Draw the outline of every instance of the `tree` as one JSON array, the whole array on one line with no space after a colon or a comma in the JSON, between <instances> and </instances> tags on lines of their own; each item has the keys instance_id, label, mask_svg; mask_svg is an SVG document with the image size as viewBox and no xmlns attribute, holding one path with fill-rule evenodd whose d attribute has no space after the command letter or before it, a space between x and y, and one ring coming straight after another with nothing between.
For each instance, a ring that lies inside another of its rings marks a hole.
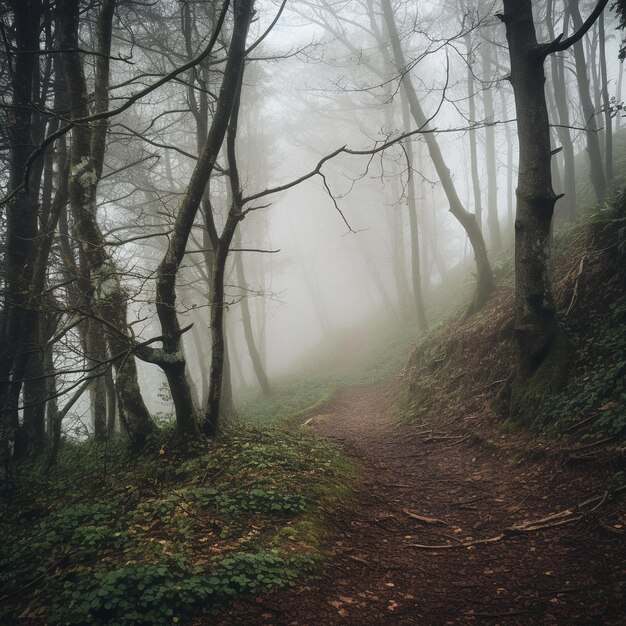
<instances>
[{"instance_id":1,"label":"tree","mask_svg":"<svg viewBox=\"0 0 626 626\"><path fill-rule=\"evenodd\" d=\"M107 249L97 218L97 192L103 166L108 124L104 118L90 126L78 124L72 129L71 164L68 192L75 233L87 264L92 302L88 303L85 311L94 323L102 324L113 356L116 372L116 386L121 418L134 448L141 448L155 428L140 391L132 341L128 328L127 313L128 294L122 285L117 268ZM89 95L79 52L79 0L59 0L61 43L64 61L63 66L69 101L74 117L87 117L90 112L88 108ZM103 0L97 22L98 55L95 62L95 83L94 114L104 113L108 110L109 92L109 62L112 24L116 0ZM106 353L101 347L93 352L100 358Z\"/></svg>"},{"instance_id":2,"label":"tree","mask_svg":"<svg viewBox=\"0 0 626 626\"><path fill-rule=\"evenodd\" d=\"M488 258L486 245L475 215L467 211L459 197L448 167L445 162L439 145L434 134L425 134L425 139L431 159L448 200L450 211L461 224L466 232L474 252L477 270L477 283L474 302L471 309L481 308L495 288L492 270ZM408 67L402 47L390 0L381 0L384 19L388 30L395 66L398 72L402 73L402 85L403 91L408 101L411 114L419 129L424 129L428 127L429 121L422 108L412 83L410 74L406 71Z\"/></svg>"},{"instance_id":3,"label":"tree","mask_svg":"<svg viewBox=\"0 0 626 626\"><path fill-rule=\"evenodd\" d=\"M584 50L581 37L572 42L575 62L578 90L583 116L585 130L586 144L590 168L590 175L597 201L601 202L604 198L606 193L606 177L603 165L598 129L596 121L596 108L591 98L590 83ZM578 32L583 28L583 22L577 0L567 0L574 27ZM590 28L591 23L585 32Z\"/></svg>"},{"instance_id":4,"label":"tree","mask_svg":"<svg viewBox=\"0 0 626 626\"><path fill-rule=\"evenodd\" d=\"M504 11L499 17L505 25L511 66L510 80L514 90L519 141L519 168L515 230L515 334L518 352L516 369L509 388L511 407L514 416L522 413L522 399L527 391L539 392L561 386L566 366L566 340L558 321L548 273L551 227L555 203L559 197L552 188L550 132L544 87L544 62L549 54L566 49L580 40L603 10L608 0L600 0L586 22L572 35L564 40L561 36L548 43L537 43L531 0L503 0Z\"/></svg>"}]
</instances>

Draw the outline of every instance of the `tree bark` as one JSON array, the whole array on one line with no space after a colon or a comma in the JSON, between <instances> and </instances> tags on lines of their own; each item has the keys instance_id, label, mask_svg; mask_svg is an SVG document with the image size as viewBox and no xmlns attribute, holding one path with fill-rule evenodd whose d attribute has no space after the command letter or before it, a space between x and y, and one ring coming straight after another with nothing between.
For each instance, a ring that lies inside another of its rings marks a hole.
<instances>
[{"instance_id":1,"label":"tree bark","mask_svg":"<svg viewBox=\"0 0 626 626\"><path fill-rule=\"evenodd\" d=\"M505 24L511 64L511 81L515 97L519 143L519 173L517 191L517 209L515 227L515 333L518 347L517 376L524 381L531 379L547 357L556 342L559 330L548 274L548 264L552 215L557 197L552 188L550 132L544 89L545 77L543 69L544 58L540 53L536 36L530 0L504 0L504 14L502 18Z\"/></svg>"},{"instance_id":2,"label":"tree bark","mask_svg":"<svg viewBox=\"0 0 626 626\"><path fill-rule=\"evenodd\" d=\"M93 311L98 322L103 324L115 363L116 383L120 413L133 448L140 449L155 427L141 395L133 349L133 341L129 334L127 318L128 294L122 286L117 269L109 253L97 219L97 189L102 170L107 130L106 121L102 120L92 127L78 125L72 131L71 170L68 184L69 198L76 236L89 267L94 297ZM79 52L79 0L60 0L59 8L65 79L73 117L88 116L88 93ZM110 47L110 32L115 0L104 0L99 14L97 39L100 45L109 46L100 49L96 62L95 108L99 112L108 109L108 82Z\"/></svg>"},{"instance_id":3,"label":"tree bark","mask_svg":"<svg viewBox=\"0 0 626 626\"><path fill-rule=\"evenodd\" d=\"M210 316L211 344L211 355L209 389L202 427L204 434L213 438L218 432L221 424L222 398L226 344L224 333L224 276L228 251L238 220L235 211L231 209L219 242L215 250L211 280L211 312Z\"/></svg>"},{"instance_id":4,"label":"tree bark","mask_svg":"<svg viewBox=\"0 0 626 626\"><path fill-rule=\"evenodd\" d=\"M613 178L613 149L612 120L610 108L611 104L609 96L608 87L606 52L605 25L604 12L599 19L599 45L600 65L601 81L602 101L604 112L605 159L606 180L609 184Z\"/></svg>"}]
</instances>

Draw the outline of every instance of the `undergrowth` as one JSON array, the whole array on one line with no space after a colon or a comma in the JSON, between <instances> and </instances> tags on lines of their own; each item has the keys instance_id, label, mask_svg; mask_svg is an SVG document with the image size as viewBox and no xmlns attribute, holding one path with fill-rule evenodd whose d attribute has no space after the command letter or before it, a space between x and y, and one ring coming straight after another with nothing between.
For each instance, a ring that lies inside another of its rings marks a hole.
<instances>
[{"instance_id":1,"label":"undergrowth","mask_svg":"<svg viewBox=\"0 0 626 626\"><path fill-rule=\"evenodd\" d=\"M559 284L560 318L569 343L570 370L568 383L560 393L528 399L536 405L536 418L534 426L554 433L573 432L585 439L617 436L626 431L626 299L626 278L622 269L626 266L626 190L614 198L608 207L588 215L584 225L562 253L561 269L564 275ZM578 428L582 419L587 420Z\"/></svg>"},{"instance_id":2,"label":"undergrowth","mask_svg":"<svg viewBox=\"0 0 626 626\"><path fill-rule=\"evenodd\" d=\"M607 207L583 215L575 226L570 226L558 235L552 262L554 290L561 322L569 345L568 358L569 375L565 387L557 393L529 393L524 397L526 419L523 424L506 423L513 428L523 427L550 437L565 435L583 442L623 436L626 431L626 266L626 191L616 195ZM482 311L468 319L460 314L430 332L412 353L401 388L401 413L407 420L433 426L444 421L456 420L456 429L474 431L480 422L486 428L501 425L508 416L500 412L496 398L513 368L515 351L513 332L513 289L507 286L501 288Z\"/></svg>"},{"instance_id":3,"label":"undergrowth","mask_svg":"<svg viewBox=\"0 0 626 626\"><path fill-rule=\"evenodd\" d=\"M20 467L18 482L11 505L5 503L0 525L0 589L1 623L156 625L188 622L192 616L214 615L232 598L241 594L253 594L292 584L303 575L314 574L321 557L321 540L325 522L324 511L336 509L350 495L347 485L354 481L356 469L333 446L305 434L295 434L272 428L231 428L216 442L183 456L163 444L139 457L128 456L122 443L97 444L90 442L65 446L57 466L50 470L42 464Z\"/></svg>"}]
</instances>

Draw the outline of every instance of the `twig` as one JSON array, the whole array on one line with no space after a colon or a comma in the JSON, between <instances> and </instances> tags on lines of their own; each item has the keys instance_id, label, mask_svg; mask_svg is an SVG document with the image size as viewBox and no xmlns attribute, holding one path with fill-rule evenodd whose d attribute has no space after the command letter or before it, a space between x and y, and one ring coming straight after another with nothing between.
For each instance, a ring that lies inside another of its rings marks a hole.
<instances>
[{"instance_id":1,"label":"twig","mask_svg":"<svg viewBox=\"0 0 626 626\"><path fill-rule=\"evenodd\" d=\"M532 532L558 527L579 521L586 515L598 509L610 497L626 491L626 484L612 491L606 491L602 494L590 498L582 502L572 509L566 509L543 518L522 523L505 528L501 533L495 536L482 539L468 541L457 544L441 544L437 545L419 544L405 544L409 547L427 550L444 550L470 547L483 544L498 542L506 538ZM596 505L592 509L577 514L576 512L592 504Z\"/></svg>"},{"instance_id":2,"label":"twig","mask_svg":"<svg viewBox=\"0 0 626 626\"><path fill-rule=\"evenodd\" d=\"M486 389L496 385L498 384L505 383L508 379L509 378L506 378L502 379L496 380L488 384L483 386L482 389Z\"/></svg>"},{"instance_id":3,"label":"twig","mask_svg":"<svg viewBox=\"0 0 626 626\"><path fill-rule=\"evenodd\" d=\"M564 315L567 316L570 312L574 305L578 297L578 288L579 280L582 274L584 266L584 262L587 256L588 255L583 255L580 262L578 271L575 282L572 297L569 305Z\"/></svg>"},{"instance_id":4,"label":"twig","mask_svg":"<svg viewBox=\"0 0 626 626\"><path fill-rule=\"evenodd\" d=\"M600 413L596 412L591 415L571 426L564 432L569 433L567 434L574 432L585 425L592 421L595 421L600 415Z\"/></svg>"},{"instance_id":5,"label":"twig","mask_svg":"<svg viewBox=\"0 0 626 626\"><path fill-rule=\"evenodd\" d=\"M422 439L421 441L425 443L444 440L457 440L462 439L467 437L461 435L457 436L448 435L444 435L442 436L432 436Z\"/></svg>"},{"instance_id":6,"label":"twig","mask_svg":"<svg viewBox=\"0 0 626 626\"><path fill-rule=\"evenodd\" d=\"M433 525L447 525L444 521L436 518L432 518L420 515L417 514L407 509L402 509L402 512L414 519L423 523Z\"/></svg>"},{"instance_id":7,"label":"twig","mask_svg":"<svg viewBox=\"0 0 626 626\"><path fill-rule=\"evenodd\" d=\"M577 447L568 449L567 452L575 453L579 452L600 446L607 443L614 441L617 437L615 434L606 438Z\"/></svg>"}]
</instances>

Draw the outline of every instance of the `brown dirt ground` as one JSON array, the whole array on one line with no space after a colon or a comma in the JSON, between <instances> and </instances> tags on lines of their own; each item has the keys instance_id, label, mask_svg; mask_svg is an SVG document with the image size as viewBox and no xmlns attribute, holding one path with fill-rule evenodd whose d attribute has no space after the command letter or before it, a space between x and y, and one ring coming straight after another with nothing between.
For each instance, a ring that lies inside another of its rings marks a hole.
<instances>
[{"instance_id":1,"label":"brown dirt ground","mask_svg":"<svg viewBox=\"0 0 626 626\"><path fill-rule=\"evenodd\" d=\"M509 537L496 542L434 551L409 546L413 543L457 545L461 542L497 536L507 527L562 511L611 489L610 476L614 469L566 465L557 457L521 461L507 452L461 430L435 432L402 426L394 419L392 407L398 392L389 383L374 388L342 391L324 411L325 417L312 420L312 427L322 435L338 442L362 465L362 481L354 501L334 518L326 539L330 556L321 577L295 587L237 601L220 619L222 625L284 625L303 626L345 624L359 625L408 624L565 625L626 624L623 591L626 572L623 499L607 497L593 510L589 505L579 522ZM440 520L442 524L421 523L406 512ZM450 433L464 433L462 438L436 438L454 436Z\"/></svg>"}]
</instances>

